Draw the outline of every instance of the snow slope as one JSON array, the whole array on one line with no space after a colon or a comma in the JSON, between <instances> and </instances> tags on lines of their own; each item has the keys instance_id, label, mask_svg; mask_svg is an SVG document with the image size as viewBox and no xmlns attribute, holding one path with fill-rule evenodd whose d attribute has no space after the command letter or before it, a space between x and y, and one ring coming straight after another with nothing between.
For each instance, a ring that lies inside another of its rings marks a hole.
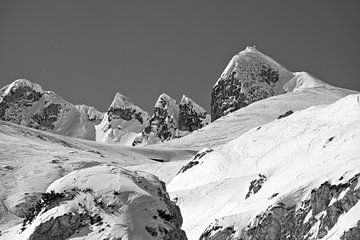
<instances>
[{"instance_id":1,"label":"snow slope","mask_svg":"<svg viewBox=\"0 0 360 240\"><path fill-rule=\"evenodd\" d=\"M0 89L0 120L8 121L42 130L48 131L62 135L91 140L95 140L95 133L94 124L88 120L87 116L73 105L60 97L51 91L43 91L40 85L25 79L19 79Z\"/></svg>"},{"instance_id":2,"label":"snow slope","mask_svg":"<svg viewBox=\"0 0 360 240\"><path fill-rule=\"evenodd\" d=\"M360 94L354 94L343 98L330 105L320 105L296 112L291 115L251 129L239 137L220 147L198 153L168 185L171 196L176 199L181 209L184 221L183 227L189 239L226 239L279 239L285 231L295 239L304 239L306 235L310 239L338 239L344 232L355 226L360 219L360 211L356 210L360 204L360 160ZM295 235L294 230L302 231L303 235ZM296 226L295 219L304 223ZM272 216L278 217L277 221Z\"/></svg>"},{"instance_id":3,"label":"snow slope","mask_svg":"<svg viewBox=\"0 0 360 240\"><path fill-rule=\"evenodd\" d=\"M358 93L355 91L339 88L328 85L309 88L300 88L296 91L290 92L258 101L218 119L210 124L190 134L179 139L175 139L152 147L160 148L165 146L168 147L170 146L179 148L199 150L205 147L215 147L226 143L240 136L244 133L252 128L263 125L276 119L289 110L296 111L302 110L312 106L332 103L350 94Z\"/></svg>"},{"instance_id":4,"label":"snow slope","mask_svg":"<svg viewBox=\"0 0 360 240\"><path fill-rule=\"evenodd\" d=\"M25 224L18 225L4 233L4 239L14 240L19 239L106 239L134 239L138 240L157 239L166 239L183 240L187 239L184 232L180 229L182 221L179 209L169 198L164 185L157 177L143 172L132 172L121 168L108 166L97 166L75 171L53 182L47 189L47 195L42 194L42 199L38 204L40 209L33 212L34 216L26 218Z\"/></svg>"},{"instance_id":5,"label":"snow slope","mask_svg":"<svg viewBox=\"0 0 360 240\"><path fill-rule=\"evenodd\" d=\"M34 202L39 197L39 193L44 192L51 183L57 179L75 170L106 164L116 167L125 167L135 170L145 169L149 172L154 173L163 181L167 181L171 179L185 161L195 154L193 151L183 150L179 150L172 148L157 150L155 149L131 148L119 145L101 143L72 138L38 130L7 122L0 121L0 232L22 221L20 217L24 216L28 209Z\"/></svg>"},{"instance_id":6,"label":"snow slope","mask_svg":"<svg viewBox=\"0 0 360 240\"><path fill-rule=\"evenodd\" d=\"M139 145L148 145L166 141L176 138L182 137L190 133L207 125L210 121L210 117L205 110L188 97L187 98L184 94L179 104L177 104L176 100L164 93L158 98L154 106L154 112L153 114L147 123L140 137L137 137L133 143L134 146Z\"/></svg>"}]
</instances>

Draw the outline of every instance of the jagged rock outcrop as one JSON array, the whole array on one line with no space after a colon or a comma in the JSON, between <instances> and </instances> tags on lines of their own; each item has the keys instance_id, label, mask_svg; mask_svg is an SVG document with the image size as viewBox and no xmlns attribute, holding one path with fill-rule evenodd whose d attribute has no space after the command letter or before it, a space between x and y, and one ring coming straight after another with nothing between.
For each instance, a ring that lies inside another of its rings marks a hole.
<instances>
[{"instance_id":1,"label":"jagged rock outcrop","mask_svg":"<svg viewBox=\"0 0 360 240\"><path fill-rule=\"evenodd\" d=\"M266 175L260 174L259 173L258 178L257 178L250 182L250 184L248 192L246 195L245 199L246 199L252 195L257 193L261 188L263 184L264 184L267 179Z\"/></svg>"},{"instance_id":2,"label":"jagged rock outcrop","mask_svg":"<svg viewBox=\"0 0 360 240\"><path fill-rule=\"evenodd\" d=\"M212 121L231 112L246 106L256 101L280 94L285 92L284 85L295 76L294 75L272 59L259 52L253 47L247 47L246 49L233 57L227 66L219 79L213 88L211 96L211 117Z\"/></svg>"},{"instance_id":3,"label":"jagged rock outcrop","mask_svg":"<svg viewBox=\"0 0 360 240\"><path fill-rule=\"evenodd\" d=\"M50 239L55 239L59 240L73 238L82 239L132 239L145 240L149 239L174 240L187 240L185 232L181 230L182 220L179 208L171 201L163 183L156 177L146 173L129 171L121 168L106 166L98 166L73 172L51 184L47 190L25 218L23 224L14 228L7 237L15 236L20 239L31 239L35 240Z\"/></svg>"},{"instance_id":4,"label":"jagged rock outcrop","mask_svg":"<svg viewBox=\"0 0 360 240\"><path fill-rule=\"evenodd\" d=\"M152 144L169 140L175 138L179 138L206 125L210 122L210 117L205 110L189 98L184 95L178 105L175 100L166 94L161 94L154 106L154 112L143 132L142 135L135 139L133 145L143 144Z\"/></svg>"},{"instance_id":5,"label":"jagged rock outcrop","mask_svg":"<svg viewBox=\"0 0 360 240\"><path fill-rule=\"evenodd\" d=\"M0 120L7 121L46 131L68 136L91 140L95 140L95 133L94 124L89 121L85 115L78 111L76 107L50 91L44 91L40 85L25 79L19 79L4 87L0 91Z\"/></svg>"},{"instance_id":6,"label":"jagged rock outcrop","mask_svg":"<svg viewBox=\"0 0 360 240\"><path fill-rule=\"evenodd\" d=\"M199 240L213 240L217 239L240 240L270 240L283 239L304 240L321 239L327 235L337 223L340 216L346 213L360 202L360 189L358 186L360 178L360 174L357 174L346 182L333 185L326 181L317 188L312 190L310 195L307 199L297 202L285 201L280 201L273 205L268 207L266 211L256 216L254 220L244 228L233 230L238 226L221 226L216 222L208 227L201 236ZM341 239L358 239L359 227L356 226L343 233ZM291 195L288 199L293 199Z\"/></svg>"},{"instance_id":7,"label":"jagged rock outcrop","mask_svg":"<svg viewBox=\"0 0 360 240\"><path fill-rule=\"evenodd\" d=\"M100 124L96 125L96 140L101 142L114 143L120 143L128 145L131 145L135 138L140 135L148 121L148 113L140 108L136 106L125 96L117 92L113 101L108 110L105 114Z\"/></svg>"},{"instance_id":8,"label":"jagged rock outcrop","mask_svg":"<svg viewBox=\"0 0 360 240\"><path fill-rule=\"evenodd\" d=\"M100 123L103 120L105 113L98 111L95 107L84 105L76 105L76 108L81 112L85 114L90 122L92 122L96 125Z\"/></svg>"},{"instance_id":9,"label":"jagged rock outcrop","mask_svg":"<svg viewBox=\"0 0 360 240\"><path fill-rule=\"evenodd\" d=\"M184 131L192 132L201 128L210 123L210 115L200 106L187 96L183 95L183 96L179 104L179 119L178 123L179 127L179 130Z\"/></svg>"}]
</instances>

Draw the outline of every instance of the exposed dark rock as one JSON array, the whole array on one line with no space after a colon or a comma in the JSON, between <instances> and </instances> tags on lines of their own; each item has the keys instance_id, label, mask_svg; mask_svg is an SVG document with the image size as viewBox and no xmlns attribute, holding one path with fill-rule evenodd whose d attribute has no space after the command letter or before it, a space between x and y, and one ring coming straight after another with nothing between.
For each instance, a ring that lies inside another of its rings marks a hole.
<instances>
[{"instance_id":1,"label":"exposed dark rock","mask_svg":"<svg viewBox=\"0 0 360 240\"><path fill-rule=\"evenodd\" d=\"M89 227L91 224L95 224L95 222L91 220L91 216L85 213L69 213L55 218L51 218L49 221L42 223L38 226L36 228L30 238L32 240L46 240L50 239L55 240L63 240L68 238L74 234L81 229Z\"/></svg>"},{"instance_id":2,"label":"exposed dark rock","mask_svg":"<svg viewBox=\"0 0 360 240\"><path fill-rule=\"evenodd\" d=\"M357 224L357 226L352 228L345 232L344 233L340 238L342 240L359 240L360 238L360 221L358 221Z\"/></svg>"},{"instance_id":3,"label":"exposed dark rock","mask_svg":"<svg viewBox=\"0 0 360 240\"><path fill-rule=\"evenodd\" d=\"M42 193L41 199L36 202L36 204L31 204L34 206L31 206L24 217L23 224L23 229L25 229L27 224L30 224L40 212L45 211L47 211L56 206L57 206L63 201L69 200L73 198L76 193L77 192L65 193L66 192L60 193L56 193L52 191L48 193Z\"/></svg>"},{"instance_id":4,"label":"exposed dark rock","mask_svg":"<svg viewBox=\"0 0 360 240\"><path fill-rule=\"evenodd\" d=\"M139 113L136 109L132 108L125 108L127 107L118 108L111 106L107 113L108 113L108 121L110 122L114 119L122 119L128 121L132 121L130 120L134 119L138 120L141 124L143 124L145 120L144 120L140 111Z\"/></svg>"},{"instance_id":5,"label":"exposed dark rock","mask_svg":"<svg viewBox=\"0 0 360 240\"><path fill-rule=\"evenodd\" d=\"M360 173L351 178L348 182L336 185L332 185L327 182L323 183L319 188L312 190L310 199L297 203L287 204L280 202L271 206L264 212L256 216L255 220L243 228L238 230L237 237L233 237L229 232L225 232L220 229L213 229L209 226L207 230L203 233L201 240L218 239L214 236L221 236L225 239L238 240L293 240L322 239L335 225L341 215L347 212L360 201L360 188L356 188L360 177ZM359 239L359 222L357 226L344 233L341 239ZM309 230L315 227L317 228L317 236Z\"/></svg>"},{"instance_id":6,"label":"exposed dark rock","mask_svg":"<svg viewBox=\"0 0 360 240\"><path fill-rule=\"evenodd\" d=\"M285 118L286 117L294 113L293 112L292 110L289 110L283 114L279 115L278 118L279 119Z\"/></svg>"},{"instance_id":7,"label":"exposed dark rock","mask_svg":"<svg viewBox=\"0 0 360 240\"><path fill-rule=\"evenodd\" d=\"M265 175L259 174L257 179L254 179L250 184L248 193L246 195L245 199L246 199L252 195L257 193L261 188L264 183L267 179L267 177Z\"/></svg>"},{"instance_id":8,"label":"exposed dark rock","mask_svg":"<svg viewBox=\"0 0 360 240\"><path fill-rule=\"evenodd\" d=\"M206 232L204 232L200 237L199 240L231 240L234 235L235 232L233 227L232 226L224 228L221 226L213 226L204 231Z\"/></svg>"},{"instance_id":9,"label":"exposed dark rock","mask_svg":"<svg viewBox=\"0 0 360 240\"><path fill-rule=\"evenodd\" d=\"M145 227L147 231L148 232L149 232L151 236L155 237L159 234L158 233L156 229L152 227L147 226Z\"/></svg>"},{"instance_id":10,"label":"exposed dark rock","mask_svg":"<svg viewBox=\"0 0 360 240\"><path fill-rule=\"evenodd\" d=\"M154 108L154 112L152 116L149 120L144 129L141 136L138 138L136 138L132 145L134 146L143 143L154 143L158 141L162 142L171 139L175 137L175 132L177 128L177 125L174 114L175 113L171 112L175 106L176 102L167 95L163 94L159 98Z\"/></svg>"},{"instance_id":11,"label":"exposed dark rock","mask_svg":"<svg viewBox=\"0 0 360 240\"><path fill-rule=\"evenodd\" d=\"M184 101L179 104L179 120L178 124L181 131L187 131L192 132L201 128L205 126L204 120L206 119L206 115L207 113L205 111L203 112L196 111L191 100L186 102Z\"/></svg>"},{"instance_id":12,"label":"exposed dark rock","mask_svg":"<svg viewBox=\"0 0 360 240\"><path fill-rule=\"evenodd\" d=\"M200 159L208 153L209 153L213 151L213 149L205 149L200 151L185 165L181 168L177 174L182 173L191 168L194 166L199 164L199 162L198 160Z\"/></svg>"},{"instance_id":13,"label":"exposed dark rock","mask_svg":"<svg viewBox=\"0 0 360 240\"><path fill-rule=\"evenodd\" d=\"M274 90L273 92L272 87L279 79L279 74L277 70L272 68L265 63L259 62L256 63L245 65L241 68L236 69L228 76L221 78L213 88L211 96L211 120L213 121L220 117L250 104L253 102L275 95Z\"/></svg>"},{"instance_id":14,"label":"exposed dark rock","mask_svg":"<svg viewBox=\"0 0 360 240\"><path fill-rule=\"evenodd\" d=\"M41 98L43 94L38 92L27 86L22 86L11 90L12 91L5 96L0 103L0 119L5 121L9 121L15 123L20 124L23 119L21 118L22 114L20 113L25 113L28 107L30 107Z\"/></svg>"},{"instance_id":15,"label":"exposed dark rock","mask_svg":"<svg viewBox=\"0 0 360 240\"><path fill-rule=\"evenodd\" d=\"M37 128L43 130L50 130L54 128L55 126L53 125L58 119L61 109L62 108L60 104L54 104L52 103L47 106L39 113L33 114L32 118L36 124L32 125L31 127Z\"/></svg>"}]
</instances>

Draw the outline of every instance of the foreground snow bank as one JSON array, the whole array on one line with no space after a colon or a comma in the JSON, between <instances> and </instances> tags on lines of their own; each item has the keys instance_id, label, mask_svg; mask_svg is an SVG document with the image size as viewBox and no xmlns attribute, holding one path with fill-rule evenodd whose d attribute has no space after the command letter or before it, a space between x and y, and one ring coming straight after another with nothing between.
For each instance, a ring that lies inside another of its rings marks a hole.
<instances>
[{"instance_id":1,"label":"foreground snow bank","mask_svg":"<svg viewBox=\"0 0 360 240\"><path fill-rule=\"evenodd\" d=\"M77 239L134 239L139 240L144 239L186 239L185 233L181 230L182 220L179 208L170 200L163 183L155 176L142 172L133 172L121 168L106 166L99 166L75 171L57 180L48 187L47 191L25 219L23 224L4 232L0 239Z\"/></svg>"}]
</instances>

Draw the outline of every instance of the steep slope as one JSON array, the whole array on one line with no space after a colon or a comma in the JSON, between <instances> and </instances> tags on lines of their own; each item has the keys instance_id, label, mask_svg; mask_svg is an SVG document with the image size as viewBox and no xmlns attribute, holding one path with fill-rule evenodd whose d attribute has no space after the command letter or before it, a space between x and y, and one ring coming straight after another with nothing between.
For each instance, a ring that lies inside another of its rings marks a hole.
<instances>
[{"instance_id":1,"label":"steep slope","mask_svg":"<svg viewBox=\"0 0 360 240\"><path fill-rule=\"evenodd\" d=\"M143 169L148 172L156 174L162 181L167 181L173 177L184 162L194 154L194 152L185 150L179 150L171 148L159 150L153 149L133 148L115 144L108 144L78 139L45 132L6 122L0 121L0 186L0 232L21 222L30 207L38 200L41 195L53 181L75 170L81 169L104 164L110 165L116 167L124 167L135 170Z\"/></svg>"},{"instance_id":2,"label":"steep slope","mask_svg":"<svg viewBox=\"0 0 360 240\"><path fill-rule=\"evenodd\" d=\"M311 88L300 88L296 91L290 92L258 101L218 119L210 124L190 134L178 139L173 140L152 146L152 148L173 147L188 149L199 150L205 147L214 147L222 145L240 136L251 128L257 127L277 119L281 115L290 110L294 112L313 106L332 103L350 94L358 93L355 91L339 88L327 85Z\"/></svg>"},{"instance_id":3,"label":"steep slope","mask_svg":"<svg viewBox=\"0 0 360 240\"><path fill-rule=\"evenodd\" d=\"M154 112L143 132L142 135L135 139L133 145L140 145L153 144L170 140L171 139L183 137L193 131L201 128L210 122L210 117L202 107L201 107L192 100L184 95L178 105L175 100L163 92L159 97L154 106Z\"/></svg>"},{"instance_id":4,"label":"steep slope","mask_svg":"<svg viewBox=\"0 0 360 240\"><path fill-rule=\"evenodd\" d=\"M179 116L178 127L180 131L183 131L192 132L201 128L205 126L210 123L210 115L200 106L187 96L183 95L181 100L179 104Z\"/></svg>"},{"instance_id":5,"label":"steep slope","mask_svg":"<svg viewBox=\"0 0 360 240\"><path fill-rule=\"evenodd\" d=\"M190 239L260 239L355 239L359 230L360 210L360 190L359 186L360 166L360 153L358 149L360 142L360 94L355 94L343 98L332 104L312 107L252 129L227 144L214 149L205 149L194 156L168 185L170 193L180 207L184 221L183 227Z\"/></svg>"},{"instance_id":6,"label":"steep slope","mask_svg":"<svg viewBox=\"0 0 360 240\"><path fill-rule=\"evenodd\" d=\"M96 126L96 141L110 143L121 143L127 145L131 145L135 138L136 137L141 134L148 120L148 113L144 111L140 108L136 106L126 97L117 92L107 112L104 116L100 124Z\"/></svg>"},{"instance_id":7,"label":"steep slope","mask_svg":"<svg viewBox=\"0 0 360 240\"><path fill-rule=\"evenodd\" d=\"M105 113L99 111L95 108L91 106L86 105L82 104L84 105L75 105L75 106L79 112L86 114L87 117L89 121L94 123L96 125L100 123L103 120Z\"/></svg>"},{"instance_id":8,"label":"steep slope","mask_svg":"<svg viewBox=\"0 0 360 240\"><path fill-rule=\"evenodd\" d=\"M286 69L274 60L258 51L253 47L247 47L246 49L240 52L232 58L216 83L213 88L211 98L211 118L213 122L220 117L225 115L238 109L246 106L253 102L273 96L281 94L285 92L284 85L295 75Z\"/></svg>"},{"instance_id":9,"label":"steep slope","mask_svg":"<svg viewBox=\"0 0 360 240\"><path fill-rule=\"evenodd\" d=\"M75 106L56 95L54 92L49 91L45 91L37 84L25 79L19 79L4 87L0 91L0 120L8 121L30 127L63 135L90 140L95 140L95 133L94 124L89 121L85 114L79 112Z\"/></svg>"},{"instance_id":10,"label":"steep slope","mask_svg":"<svg viewBox=\"0 0 360 240\"><path fill-rule=\"evenodd\" d=\"M187 239L185 234L181 229L182 220L179 208L170 200L163 183L153 175L141 172L132 172L121 168L106 166L97 166L73 172L55 181L48 187L47 192L42 194L41 200L37 202L34 208L27 214L23 223L5 232L4 239L67 239L71 238L82 239L135 239L139 240L156 239L183 240Z\"/></svg>"}]
</instances>

